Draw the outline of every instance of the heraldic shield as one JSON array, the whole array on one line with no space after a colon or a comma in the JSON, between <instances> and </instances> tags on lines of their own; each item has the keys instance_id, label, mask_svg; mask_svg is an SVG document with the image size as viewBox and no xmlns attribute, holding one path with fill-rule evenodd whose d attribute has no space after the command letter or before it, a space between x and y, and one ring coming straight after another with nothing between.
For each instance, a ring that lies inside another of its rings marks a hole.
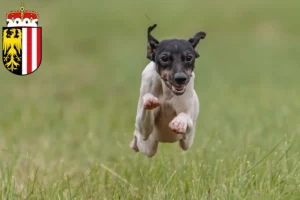
<instances>
[{"instance_id":1,"label":"heraldic shield","mask_svg":"<svg viewBox=\"0 0 300 200\"><path fill-rule=\"evenodd\" d=\"M42 59L42 27L3 27L2 36L2 58L5 68L14 74L19 75L27 75L32 73L38 69L41 63Z\"/></svg>"}]
</instances>

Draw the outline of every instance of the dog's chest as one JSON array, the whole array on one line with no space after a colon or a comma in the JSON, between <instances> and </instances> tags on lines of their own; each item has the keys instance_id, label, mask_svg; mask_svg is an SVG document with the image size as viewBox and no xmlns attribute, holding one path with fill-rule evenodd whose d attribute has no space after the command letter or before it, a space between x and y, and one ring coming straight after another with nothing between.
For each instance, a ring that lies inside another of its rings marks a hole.
<instances>
[{"instance_id":1,"label":"dog's chest","mask_svg":"<svg viewBox=\"0 0 300 200\"><path fill-rule=\"evenodd\" d=\"M160 108L156 115L156 120L167 122L167 123L171 121L176 115L176 110L175 110L171 100L162 99L161 97L160 102Z\"/></svg>"},{"instance_id":2,"label":"dog's chest","mask_svg":"<svg viewBox=\"0 0 300 200\"><path fill-rule=\"evenodd\" d=\"M177 116L176 111L171 100L159 99L161 104L160 107L157 112L155 118L155 127L154 136L158 142L173 142L177 141L181 139L181 135L176 134L170 129L169 125L172 120Z\"/></svg>"}]
</instances>

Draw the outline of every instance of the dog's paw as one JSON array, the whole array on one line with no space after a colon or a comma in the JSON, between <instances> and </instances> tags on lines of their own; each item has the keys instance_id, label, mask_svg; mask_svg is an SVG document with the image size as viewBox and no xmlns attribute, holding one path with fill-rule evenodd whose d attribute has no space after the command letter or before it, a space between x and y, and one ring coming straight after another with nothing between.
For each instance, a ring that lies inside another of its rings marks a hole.
<instances>
[{"instance_id":1,"label":"dog's paw","mask_svg":"<svg viewBox=\"0 0 300 200\"><path fill-rule=\"evenodd\" d=\"M184 134L186 132L187 126L187 122L181 119L176 117L177 118L175 118L170 122L169 126L173 132L177 133L178 134Z\"/></svg>"},{"instance_id":2,"label":"dog's paw","mask_svg":"<svg viewBox=\"0 0 300 200\"><path fill-rule=\"evenodd\" d=\"M160 104L158 98L148 95L150 96L145 97L144 102L144 109L149 110L151 110L159 106L160 106Z\"/></svg>"}]
</instances>

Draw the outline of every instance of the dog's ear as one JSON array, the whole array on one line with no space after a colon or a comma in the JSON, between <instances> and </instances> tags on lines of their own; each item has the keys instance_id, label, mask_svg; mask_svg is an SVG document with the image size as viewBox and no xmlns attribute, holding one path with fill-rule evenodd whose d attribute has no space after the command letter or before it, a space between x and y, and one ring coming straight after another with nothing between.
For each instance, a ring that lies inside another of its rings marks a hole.
<instances>
[{"instance_id":1,"label":"dog's ear","mask_svg":"<svg viewBox=\"0 0 300 200\"><path fill-rule=\"evenodd\" d=\"M200 32L196 33L194 37L189 39L188 41L189 41L194 49L196 56L197 59L199 56L198 51L197 53L196 47L198 44L200 40L200 39L204 39L206 37L206 33L204 32Z\"/></svg>"},{"instance_id":2,"label":"dog's ear","mask_svg":"<svg viewBox=\"0 0 300 200\"><path fill-rule=\"evenodd\" d=\"M158 25L156 24L153 25L149 27L148 26L148 31L147 35L148 39L147 48L147 58L152 61L156 60L155 59L155 55L156 49L159 43L159 41L154 38L151 34L151 31Z\"/></svg>"}]
</instances>

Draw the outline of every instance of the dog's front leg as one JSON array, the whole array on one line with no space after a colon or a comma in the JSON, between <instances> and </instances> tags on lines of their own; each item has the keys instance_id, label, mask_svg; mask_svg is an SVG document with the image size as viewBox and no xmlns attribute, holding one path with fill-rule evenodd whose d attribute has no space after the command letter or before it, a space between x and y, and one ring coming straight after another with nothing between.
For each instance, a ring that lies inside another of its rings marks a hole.
<instances>
[{"instance_id":1,"label":"dog's front leg","mask_svg":"<svg viewBox=\"0 0 300 200\"><path fill-rule=\"evenodd\" d=\"M147 140L152 132L153 132L154 126L155 117L155 113L160 105L159 101L157 97L158 94L161 87L161 82L159 77L155 69L155 65L154 63L150 63L143 72L142 75L142 79L140 91L140 95L138 105L136 119L135 128L135 132L140 134L143 140Z\"/></svg>"},{"instance_id":2,"label":"dog's front leg","mask_svg":"<svg viewBox=\"0 0 300 200\"><path fill-rule=\"evenodd\" d=\"M139 151L150 157L156 154L158 142L153 139L150 139L149 137L153 131L155 118L154 109L160 105L159 100L151 94L150 93L146 93L139 101L138 112L136 118L134 137L130 145L132 149L138 152Z\"/></svg>"},{"instance_id":3,"label":"dog's front leg","mask_svg":"<svg viewBox=\"0 0 300 200\"><path fill-rule=\"evenodd\" d=\"M150 93L146 93L142 98L141 101L142 101L141 105L142 104L140 108L136 118L136 128L141 135L143 140L147 140L148 138L152 132L154 127L154 119L155 121L154 113L154 109L160 105L159 100L154 96Z\"/></svg>"},{"instance_id":4,"label":"dog's front leg","mask_svg":"<svg viewBox=\"0 0 300 200\"><path fill-rule=\"evenodd\" d=\"M173 132L177 133L178 134L182 134L182 138L179 142L180 147L184 150L186 150L190 148L192 146L194 138L195 129L193 121L191 117L187 114L182 112L183 113L179 113L170 123L169 126Z\"/></svg>"}]
</instances>

